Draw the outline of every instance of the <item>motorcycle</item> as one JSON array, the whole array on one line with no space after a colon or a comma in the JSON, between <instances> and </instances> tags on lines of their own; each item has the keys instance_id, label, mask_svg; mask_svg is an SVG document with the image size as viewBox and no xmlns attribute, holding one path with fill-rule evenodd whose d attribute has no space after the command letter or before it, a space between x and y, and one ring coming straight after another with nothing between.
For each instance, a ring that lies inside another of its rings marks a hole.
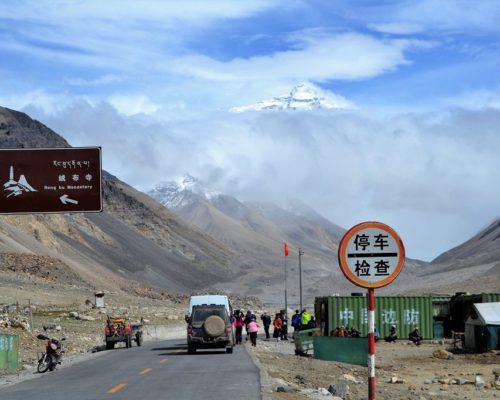
<instances>
[{"instance_id":1,"label":"motorcycle","mask_svg":"<svg viewBox=\"0 0 500 400\"><path fill-rule=\"evenodd\" d=\"M40 334L36 337L41 340L47 340L47 343L45 351L42 355L38 361L38 365L37 369L39 373L43 373L48 370L53 371L59 363L60 365L62 361L62 355L64 352L64 347L62 342L66 340L66 337L59 340L50 338L43 334Z\"/></svg>"}]
</instances>

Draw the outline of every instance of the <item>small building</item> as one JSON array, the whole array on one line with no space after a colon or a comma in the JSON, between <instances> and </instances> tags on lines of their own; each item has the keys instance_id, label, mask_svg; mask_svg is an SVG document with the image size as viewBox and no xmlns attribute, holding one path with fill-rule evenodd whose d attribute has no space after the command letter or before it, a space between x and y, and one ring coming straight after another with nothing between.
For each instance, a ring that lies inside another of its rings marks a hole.
<instances>
[{"instance_id":1,"label":"small building","mask_svg":"<svg viewBox=\"0 0 500 400\"><path fill-rule=\"evenodd\" d=\"M95 295L95 307L98 308L103 308L105 307L104 298L104 292L100 291L102 292L96 292Z\"/></svg>"},{"instance_id":2,"label":"small building","mask_svg":"<svg viewBox=\"0 0 500 400\"><path fill-rule=\"evenodd\" d=\"M477 352L483 352L500 349L500 302L492 302L490 303L483 303L473 304L473 309L465 324L465 347L470 350Z\"/></svg>"},{"instance_id":3,"label":"small building","mask_svg":"<svg viewBox=\"0 0 500 400\"><path fill-rule=\"evenodd\" d=\"M471 294L460 292L450 299L450 326L452 331L457 332L465 332L465 324L472 312L473 308L473 304L482 303L500 302L500 293L489 293Z\"/></svg>"}]
</instances>

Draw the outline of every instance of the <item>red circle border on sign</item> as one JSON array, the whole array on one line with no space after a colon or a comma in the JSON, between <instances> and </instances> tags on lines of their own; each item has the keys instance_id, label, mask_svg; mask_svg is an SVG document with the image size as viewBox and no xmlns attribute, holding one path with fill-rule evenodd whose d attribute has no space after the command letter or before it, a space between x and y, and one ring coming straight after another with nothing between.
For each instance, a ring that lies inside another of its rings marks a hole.
<instances>
[{"instance_id":1,"label":"red circle border on sign","mask_svg":"<svg viewBox=\"0 0 500 400\"><path fill-rule=\"evenodd\" d=\"M394 229L384 223L371 221L373 222L364 222L354 226L347 231L339 243L338 254L338 259L340 268L348 280L359 287L368 288L380 288L388 285L393 281L394 281L401 271L405 262L405 249L401 239ZM368 282L359 278L352 273L348 266L346 255L347 246L351 238L357 233L364 229L368 229L369 228L381 229L390 234L397 243L399 251L399 259L393 273L387 278L378 282Z\"/></svg>"}]
</instances>

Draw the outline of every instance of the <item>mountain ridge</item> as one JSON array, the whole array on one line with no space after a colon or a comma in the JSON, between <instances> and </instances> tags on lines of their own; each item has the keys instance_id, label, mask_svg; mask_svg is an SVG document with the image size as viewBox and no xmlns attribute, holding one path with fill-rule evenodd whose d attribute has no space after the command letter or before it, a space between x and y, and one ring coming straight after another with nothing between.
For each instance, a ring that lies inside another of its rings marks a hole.
<instances>
[{"instance_id":1,"label":"mountain ridge","mask_svg":"<svg viewBox=\"0 0 500 400\"><path fill-rule=\"evenodd\" d=\"M103 213L13 215L0 219L0 253L15 255L14 259L25 259L26 264L37 262L51 263L50 259L57 259L80 276L89 287L111 291L139 290L137 284L172 292L190 293L201 290L243 295L252 294L269 303L281 302L284 283L284 269L288 270L289 305L298 303L298 248L303 250L302 264L304 299L310 303L315 296L360 291L343 277L338 266L337 253L339 240L346 230L329 221L307 206L299 203L291 203L284 207L258 201L244 201L206 187L191 177L170 187L168 208L144 193L138 191L115 176L103 171ZM390 286L379 290L382 294L462 291L463 287L490 290L500 287L500 225L497 221L460 246L444 253L431 263L407 259L402 273ZM19 112L0 107L0 142L3 148L69 147L68 142L49 128ZM284 242L289 243L290 257L283 256ZM32 255L46 256L50 258L37 258Z\"/></svg>"},{"instance_id":2,"label":"mountain ridge","mask_svg":"<svg viewBox=\"0 0 500 400\"><path fill-rule=\"evenodd\" d=\"M97 287L101 285L113 288L112 279L136 280L146 285L155 285L159 283L167 290L182 292L189 292L229 278L234 274L234 255L211 238L189 227L174 214L151 199L104 170L102 176L103 200L103 213L78 214L43 214L10 216L0 222L0 231L5 237L3 251L18 251L23 249L50 254L63 260L71 267L83 274ZM66 140L39 122L29 118L26 114L0 107L0 142L3 148L70 147ZM103 282L95 276L106 276L109 282ZM82 263L92 272L86 273ZM136 254L132 254L129 248L134 248Z\"/></svg>"}]
</instances>

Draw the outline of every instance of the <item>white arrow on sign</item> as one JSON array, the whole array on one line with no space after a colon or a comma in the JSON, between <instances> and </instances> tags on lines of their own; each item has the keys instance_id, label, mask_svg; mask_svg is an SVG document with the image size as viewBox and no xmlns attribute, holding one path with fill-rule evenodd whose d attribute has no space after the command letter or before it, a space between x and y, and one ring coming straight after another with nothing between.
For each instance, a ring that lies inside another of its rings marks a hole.
<instances>
[{"instance_id":1,"label":"white arrow on sign","mask_svg":"<svg viewBox=\"0 0 500 400\"><path fill-rule=\"evenodd\" d=\"M78 204L78 201L76 200L70 199L67 194L60 196L61 203L65 204L69 203Z\"/></svg>"}]
</instances>

